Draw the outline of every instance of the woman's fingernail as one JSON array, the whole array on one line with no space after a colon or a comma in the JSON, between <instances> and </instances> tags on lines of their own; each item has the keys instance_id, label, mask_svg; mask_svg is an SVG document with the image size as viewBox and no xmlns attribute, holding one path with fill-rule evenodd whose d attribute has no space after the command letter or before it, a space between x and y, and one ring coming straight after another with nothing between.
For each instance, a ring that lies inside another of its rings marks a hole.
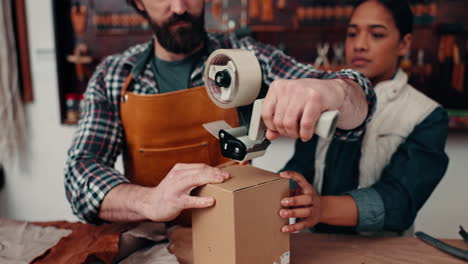
<instances>
[{"instance_id":1,"label":"woman's fingernail","mask_svg":"<svg viewBox=\"0 0 468 264\"><path fill-rule=\"evenodd\" d=\"M288 232L289 230L289 228L285 226L283 227L282 228L282 232Z\"/></svg>"},{"instance_id":2,"label":"woman's fingernail","mask_svg":"<svg viewBox=\"0 0 468 264\"><path fill-rule=\"evenodd\" d=\"M289 200L287 199L283 199L281 202L282 205L284 206L288 206L289 204Z\"/></svg>"},{"instance_id":3,"label":"woman's fingernail","mask_svg":"<svg viewBox=\"0 0 468 264\"><path fill-rule=\"evenodd\" d=\"M286 210L281 210L280 212L280 216L283 217L287 217L288 214Z\"/></svg>"}]
</instances>

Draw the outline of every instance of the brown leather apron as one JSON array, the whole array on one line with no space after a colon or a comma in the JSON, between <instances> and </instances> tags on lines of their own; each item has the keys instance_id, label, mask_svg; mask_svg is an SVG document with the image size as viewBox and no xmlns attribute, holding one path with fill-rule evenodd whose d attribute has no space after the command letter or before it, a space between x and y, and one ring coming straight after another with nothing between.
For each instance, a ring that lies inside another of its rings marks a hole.
<instances>
[{"instance_id":1,"label":"brown leather apron","mask_svg":"<svg viewBox=\"0 0 468 264\"><path fill-rule=\"evenodd\" d=\"M167 93L147 95L139 95L128 91L133 75L129 75L124 83L121 94L120 115L126 139L126 147L124 154L125 175L133 183L146 186L156 186L168 173L176 163L203 163L213 166L229 161L221 155L218 140L210 134L203 128L202 124L218 120L224 120L233 127L238 127L238 118L236 109L221 109L211 102L204 87L200 87Z\"/></svg>"}]
</instances>

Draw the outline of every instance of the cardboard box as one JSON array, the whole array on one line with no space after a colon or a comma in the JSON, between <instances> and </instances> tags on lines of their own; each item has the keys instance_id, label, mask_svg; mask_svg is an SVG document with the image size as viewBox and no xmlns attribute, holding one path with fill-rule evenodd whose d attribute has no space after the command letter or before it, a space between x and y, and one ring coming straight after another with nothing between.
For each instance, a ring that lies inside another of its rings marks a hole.
<instances>
[{"instance_id":1,"label":"cardboard box","mask_svg":"<svg viewBox=\"0 0 468 264\"><path fill-rule=\"evenodd\" d=\"M230 172L232 178L222 184L209 184L199 189L197 195L202 196L213 196L216 200L215 206L205 209L194 209L192 213L193 243L194 264L288 264L290 252L289 233L281 233L281 227L287 223L288 219L282 219L278 213L281 208L280 200L288 196L289 188L289 183L287 179L280 178L277 174L256 168L248 165L244 166L237 165L224 169Z\"/></svg>"}]
</instances>

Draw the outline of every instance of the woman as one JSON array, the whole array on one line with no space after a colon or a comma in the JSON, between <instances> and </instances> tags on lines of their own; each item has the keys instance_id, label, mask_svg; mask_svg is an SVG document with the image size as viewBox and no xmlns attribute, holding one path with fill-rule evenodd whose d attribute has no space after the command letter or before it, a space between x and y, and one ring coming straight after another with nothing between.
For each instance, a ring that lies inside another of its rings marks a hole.
<instances>
[{"instance_id":1,"label":"woman","mask_svg":"<svg viewBox=\"0 0 468 264\"><path fill-rule=\"evenodd\" d=\"M447 168L448 158L444 151L447 136L448 118L446 111L435 102L419 92L407 83L407 75L398 67L400 58L408 52L411 45L413 16L406 0L369 0L357 2L347 30L346 45L346 60L350 67L367 75L374 84L378 100L376 112L365 133L361 139L354 142L344 142L336 139L327 142L316 137L305 143L297 141L295 154L287 164L280 176L293 180L296 194L282 200L283 209L279 211L282 218L292 217L301 218L298 223L284 226L282 232L291 232L313 227L318 231L327 232L377 232L388 231L402 233L412 225L418 212L442 178Z\"/></svg>"}]
</instances>

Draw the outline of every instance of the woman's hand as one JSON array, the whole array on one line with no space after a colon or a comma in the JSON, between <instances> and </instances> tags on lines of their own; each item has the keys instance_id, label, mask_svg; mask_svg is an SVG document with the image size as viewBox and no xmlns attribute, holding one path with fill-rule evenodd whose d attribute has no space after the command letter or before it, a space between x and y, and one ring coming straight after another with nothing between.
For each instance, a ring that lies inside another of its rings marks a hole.
<instances>
[{"instance_id":1,"label":"woman's hand","mask_svg":"<svg viewBox=\"0 0 468 264\"><path fill-rule=\"evenodd\" d=\"M321 198L311 184L299 173L291 171L286 171L279 174L284 178L290 179L296 182L299 188L294 190L292 196L281 200L281 205L285 208L280 210L279 215L283 218L290 218L294 217L303 219L299 222L294 224L282 226L281 232L293 232L312 227L319 223L321 219Z\"/></svg>"},{"instance_id":2,"label":"woman's hand","mask_svg":"<svg viewBox=\"0 0 468 264\"><path fill-rule=\"evenodd\" d=\"M183 228L179 227L168 233L170 242L168 246L168 251L176 256L180 264L193 264L193 251L192 228Z\"/></svg>"}]
</instances>

